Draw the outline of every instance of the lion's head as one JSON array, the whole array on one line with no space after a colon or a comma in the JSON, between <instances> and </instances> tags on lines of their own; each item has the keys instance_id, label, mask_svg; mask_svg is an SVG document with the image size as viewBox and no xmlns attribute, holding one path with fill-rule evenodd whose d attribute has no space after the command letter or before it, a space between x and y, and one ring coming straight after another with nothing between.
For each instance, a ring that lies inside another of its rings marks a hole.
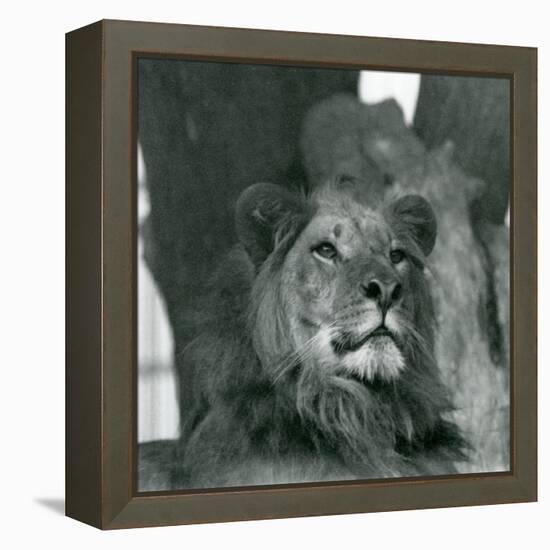
<instances>
[{"instance_id":1,"label":"lion's head","mask_svg":"<svg viewBox=\"0 0 550 550\"><path fill-rule=\"evenodd\" d=\"M317 191L307 200L298 198L274 185L258 184L246 190L239 201L237 218L240 237L258 268L253 301L257 306L252 328L258 350L276 378L297 364L309 363L328 375L350 376L368 383L390 382L399 378L416 352L431 345L431 304L424 273L425 259L433 248L436 237L436 220L430 205L419 195L411 195L369 206L360 200L352 185L333 183Z\"/></svg>"}]
</instances>

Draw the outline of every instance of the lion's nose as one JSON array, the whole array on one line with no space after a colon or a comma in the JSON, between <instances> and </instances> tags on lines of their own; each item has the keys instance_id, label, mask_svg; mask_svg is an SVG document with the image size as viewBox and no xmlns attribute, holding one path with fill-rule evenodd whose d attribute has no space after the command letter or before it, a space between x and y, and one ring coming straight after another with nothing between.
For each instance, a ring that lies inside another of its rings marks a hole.
<instances>
[{"instance_id":1,"label":"lion's nose","mask_svg":"<svg viewBox=\"0 0 550 550\"><path fill-rule=\"evenodd\" d=\"M368 298L376 301L384 312L393 304L399 301L402 295L402 284L394 282L390 283L384 283L376 279L372 279L366 284L361 284L361 292Z\"/></svg>"}]
</instances>

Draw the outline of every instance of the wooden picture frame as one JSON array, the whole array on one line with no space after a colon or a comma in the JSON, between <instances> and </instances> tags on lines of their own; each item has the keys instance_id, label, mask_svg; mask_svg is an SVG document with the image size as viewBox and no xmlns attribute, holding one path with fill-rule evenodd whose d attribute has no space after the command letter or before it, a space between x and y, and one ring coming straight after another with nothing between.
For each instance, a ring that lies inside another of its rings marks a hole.
<instances>
[{"instance_id":1,"label":"wooden picture frame","mask_svg":"<svg viewBox=\"0 0 550 550\"><path fill-rule=\"evenodd\" d=\"M537 238L536 229L537 51L532 48L222 28L118 21L101 21L67 34L67 150L66 180L67 186L66 515L102 529L273 518L535 501L537 497L537 399L536 390ZM180 58L337 68L373 69L460 75L492 75L511 79L511 292L510 296L511 468L509 472L385 480L299 484L282 486L208 489L182 492L136 493L136 466L136 232L135 59L143 54Z\"/></svg>"}]
</instances>

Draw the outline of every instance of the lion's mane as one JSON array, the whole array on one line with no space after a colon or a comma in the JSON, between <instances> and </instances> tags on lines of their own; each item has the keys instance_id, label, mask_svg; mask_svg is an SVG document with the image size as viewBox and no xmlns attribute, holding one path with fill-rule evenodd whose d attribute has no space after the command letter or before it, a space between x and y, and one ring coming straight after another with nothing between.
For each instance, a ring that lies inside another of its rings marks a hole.
<instances>
[{"instance_id":1,"label":"lion's mane","mask_svg":"<svg viewBox=\"0 0 550 550\"><path fill-rule=\"evenodd\" d=\"M283 298L294 290L285 286L284 261L299 235L315 214L314 204L306 198L296 198L298 206L276 219L272 251L264 258L259 250L238 246L230 252L212 279L198 337L187 346L179 361L185 375L180 391L182 414L181 439L173 475L173 486L178 488L279 483L453 473L453 461L464 459L464 442L454 424L445 419L451 405L433 355L435 325L429 279L424 274L421 255L411 275L415 301L413 325L421 339L409 339L404 350L407 367L400 376L389 384L375 382L366 384L356 378L312 368L294 353L291 329ZM284 369L276 360L285 356Z\"/></svg>"}]
</instances>

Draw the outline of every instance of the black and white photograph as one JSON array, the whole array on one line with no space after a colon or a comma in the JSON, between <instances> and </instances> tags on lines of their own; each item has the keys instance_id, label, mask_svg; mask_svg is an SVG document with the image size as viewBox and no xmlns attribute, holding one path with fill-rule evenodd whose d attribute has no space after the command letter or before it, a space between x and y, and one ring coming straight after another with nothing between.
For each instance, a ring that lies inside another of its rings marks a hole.
<instances>
[{"instance_id":1,"label":"black and white photograph","mask_svg":"<svg viewBox=\"0 0 550 550\"><path fill-rule=\"evenodd\" d=\"M385 550L546 550L550 512L550 398L550 284L550 215L550 162L550 37L544 3L526 0L513 6L494 0L358 2L215 0L185 2L138 0L51 3L26 0L3 4L2 155L2 420L2 548L95 550L341 550L357 546Z\"/></svg>"},{"instance_id":2,"label":"black and white photograph","mask_svg":"<svg viewBox=\"0 0 550 550\"><path fill-rule=\"evenodd\" d=\"M201 60L145 55L136 58L135 129L137 308L137 489L139 493L505 472L511 470L510 405L510 292L511 78L481 75L439 74Z\"/></svg>"}]
</instances>

